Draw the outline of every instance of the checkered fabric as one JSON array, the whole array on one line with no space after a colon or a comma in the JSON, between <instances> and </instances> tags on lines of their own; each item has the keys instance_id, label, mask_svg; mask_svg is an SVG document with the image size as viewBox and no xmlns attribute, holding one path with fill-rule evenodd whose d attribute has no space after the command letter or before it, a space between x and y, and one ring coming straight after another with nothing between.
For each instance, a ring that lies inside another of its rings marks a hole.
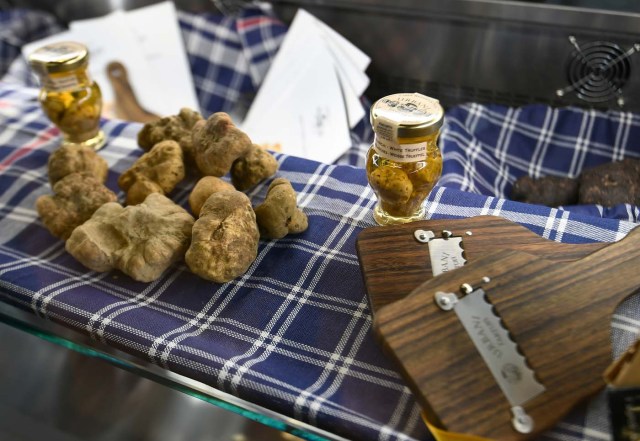
<instances>
[{"instance_id":1,"label":"checkered fabric","mask_svg":"<svg viewBox=\"0 0 640 441\"><path fill-rule=\"evenodd\" d=\"M627 158L640 158L640 116L629 112L588 110L576 108L555 109L544 105L533 105L517 108L494 105L467 104L449 109L446 114L446 126L443 130L441 144L444 157L443 176L439 184L484 195L508 198L515 180L524 175L535 177L550 176L575 177L586 168ZM611 207L588 205L563 207L571 211L599 217L605 217L640 222L640 207L627 204Z\"/></svg>"},{"instance_id":2,"label":"checkered fabric","mask_svg":"<svg viewBox=\"0 0 640 441\"><path fill-rule=\"evenodd\" d=\"M10 10L0 10L0 78L6 73L12 61L20 55L21 46L31 41L48 36L61 31L62 27L57 23L55 17L44 12L22 9L14 9Z\"/></svg>"},{"instance_id":3,"label":"checkered fabric","mask_svg":"<svg viewBox=\"0 0 640 441\"><path fill-rule=\"evenodd\" d=\"M217 14L206 14L196 15L179 11L179 21L201 109L206 114L221 111L230 112L246 110L254 97L286 33L287 27L272 15L269 8L250 7L241 11L237 17L228 17Z\"/></svg>"},{"instance_id":4,"label":"checkered fabric","mask_svg":"<svg viewBox=\"0 0 640 441\"><path fill-rule=\"evenodd\" d=\"M371 335L371 319L355 248L355 240L361 229L374 225L372 210L375 202L363 169L344 165L329 165L277 154L280 167L277 175L290 180L309 219L309 230L299 235L259 243L258 257L246 274L225 285L208 282L190 273L183 263L174 266L155 282L141 284L117 272L98 273L87 270L66 253L62 242L49 235L33 209L37 197L51 192L47 177L47 157L59 144L59 133L40 112L34 90L0 82L0 299L176 372L238 396L249 401L353 440L429 439L413 397ZM426 206L429 218L459 218L486 214L502 216L526 226L543 237L563 242L617 241L636 224L519 203L439 186L431 194ZM109 143L99 152L111 166L107 184L123 200L115 181L143 152L135 145L140 125L106 120L103 125ZM573 413L543 438L573 440L608 439L606 411L601 396ZM612 324L614 355L620 354L640 333L640 299L637 295L617 309ZM194 181L186 179L169 196L184 207ZM254 206L264 199L269 181L247 192Z\"/></svg>"}]
</instances>

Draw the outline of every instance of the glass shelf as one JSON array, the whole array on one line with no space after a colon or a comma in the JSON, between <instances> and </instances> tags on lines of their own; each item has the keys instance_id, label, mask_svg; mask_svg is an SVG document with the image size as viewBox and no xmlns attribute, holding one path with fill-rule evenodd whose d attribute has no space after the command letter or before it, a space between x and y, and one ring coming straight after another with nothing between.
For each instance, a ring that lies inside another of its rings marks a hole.
<instances>
[{"instance_id":1,"label":"glass shelf","mask_svg":"<svg viewBox=\"0 0 640 441\"><path fill-rule=\"evenodd\" d=\"M202 383L172 372L90 339L86 336L52 322L36 317L32 314L4 303L0 302L0 323L4 323L14 328L89 357L95 358L132 373L242 416L280 431L289 433L298 437L313 441L336 440L347 440L339 436L246 401Z\"/></svg>"}]
</instances>

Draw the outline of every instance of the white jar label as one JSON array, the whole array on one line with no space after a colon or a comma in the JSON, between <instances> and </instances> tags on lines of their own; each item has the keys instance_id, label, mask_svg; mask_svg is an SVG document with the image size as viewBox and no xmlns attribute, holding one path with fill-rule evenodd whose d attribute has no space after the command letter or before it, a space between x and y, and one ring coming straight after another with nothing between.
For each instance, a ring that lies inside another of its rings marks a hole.
<instances>
[{"instance_id":1,"label":"white jar label","mask_svg":"<svg viewBox=\"0 0 640 441\"><path fill-rule=\"evenodd\" d=\"M80 85L80 81L75 73L71 73L67 75L58 75L54 77L46 76L41 77L41 83L42 87L50 91L59 92L69 90L77 89Z\"/></svg>"},{"instance_id":2,"label":"white jar label","mask_svg":"<svg viewBox=\"0 0 640 441\"><path fill-rule=\"evenodd\" d=\"M398 144L384 139L376 134L374 145L374 147L378 154L384 158L396 161L397 162L408 162L425 161L427 158L427 142L422 142L411 144Z\"/></svg>"}]
</instances>

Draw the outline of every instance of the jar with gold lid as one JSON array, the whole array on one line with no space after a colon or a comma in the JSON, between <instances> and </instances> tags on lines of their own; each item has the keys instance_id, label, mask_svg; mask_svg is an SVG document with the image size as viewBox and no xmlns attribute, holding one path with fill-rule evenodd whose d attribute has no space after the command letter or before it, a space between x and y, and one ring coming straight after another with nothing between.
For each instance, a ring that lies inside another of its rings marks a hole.
<instances>
[{"instance_id":1,"label":"jar with gold lid","mask_svg":"<svg viewBox=\"0 0 640 441\"><path fill-rule=\"evenodd\" d=\"M63 145L82 145L97 149L104 145L105 137L99 126L102 107L102 96L98 84L92 80L87 70L89 58L89 52L84 45L74 42L59 42L40 47L29 56L29 64L40 79L41 89L39 96L39 100L45 113L52 122L61 130L63 138Z\"/></svg>"},{"instance_id":2,"label":"jar with gold lid","mask_svg":"<svg viewBox=\"0 0 640 441\"><path fill-rule=\"evenodd\" d=\"M366 163L367 178L378 200L373 213L375 221L381 225L399 224L424 219L424 202L442 173L442 157L438 145L438 140L445 112L437 100L417 93L399 93L382 98L374 103L371 109L370 119L375 133L375 139L367 154Z\"/></svg>"}]
</instances>

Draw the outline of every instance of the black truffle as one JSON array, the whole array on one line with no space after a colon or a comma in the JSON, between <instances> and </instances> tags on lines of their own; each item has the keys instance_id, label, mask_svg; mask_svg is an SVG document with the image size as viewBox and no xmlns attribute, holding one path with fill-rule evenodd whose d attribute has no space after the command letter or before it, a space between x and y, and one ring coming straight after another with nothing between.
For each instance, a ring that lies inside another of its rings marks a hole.
<instances>
[{"instance_id":1,"label":"black truffle","mask_svg":"<svg viewBox=\"0 0 640 441\"><path fill-rule=\"evenodd\" d=\"M539 178L533 178L526 176L522 176L514 184L512 191L512 199L517 201L554 207L577 204L578 199L578 180L569 178L557 177L551 176Z\"/></svg>"},{"instance_id":2,"label":"black truffle","mask_svg":"<svg viewBox=\"0 0 640 441\"><path fill-rule=\"evenodd\" d=\"M625 203L636 205L640 205L640 160L627 158L622 161L604 164L584 170L580 176L579 202L582 204L598 204L607 207Z\"/></svg>"}]
</instances>

